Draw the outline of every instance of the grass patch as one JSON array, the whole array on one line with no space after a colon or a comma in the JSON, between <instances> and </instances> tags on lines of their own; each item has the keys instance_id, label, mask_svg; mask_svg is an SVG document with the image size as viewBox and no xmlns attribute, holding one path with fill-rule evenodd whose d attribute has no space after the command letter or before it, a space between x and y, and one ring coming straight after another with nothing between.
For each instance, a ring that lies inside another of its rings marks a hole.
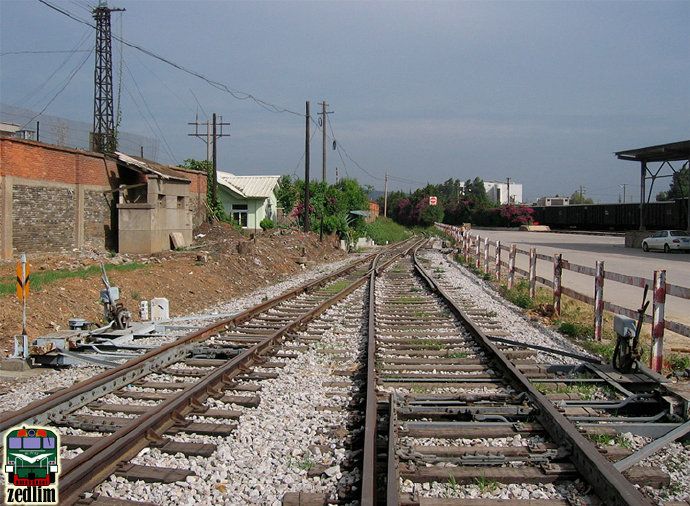
<instances>
[{"instance_id":1,"label":"grass patch","mask_svg":"<svg viewBox=\"0 0 690 506\"><path fill-rule=\"evenodd\" d=\"M299 461L298 461L296 465L298 469L303 470L309 471L311 469L316 465L316 462L310 457L305 457L305 458Z\"/></svg>"},{"instance_id":2,"label":"grass patch","mask_svg":"<svg viewBox=\"0 0 690 506\"><path fill-rule=\"evenodd\" d=\"M580 398L584 400L592 400L597 390L597 385L586 383L577 383L562 385L551 383L547 383L535 382L534 385L539 391L545 394L555 393L566 394L575 393L579 394Z\"/></svg>"},{"instance_id":3,"label":"grass patch","mask_svg":"<svg viewBox=\"0 0 690 506\"><path fill-rule=\"evenodd\" d=\"M615 435L590 433L585 436L595 443L602 446L613 445L628 449L632 449L632 442L628 439L619 434Z\"/></svg>"},{"instance_id":4,"label":"grass patch","mask_svg":"<svg viewBox=\"0 0 690 506\"><path fill-rule=\"evenodd\" d=\"M427 339L415 338L409 340L409 344L417 345L421 345L434 350L439 350L443 348L443 344L442 344L437 341L433 339Z\"/></svg>"},{"instance_id":5,"label":"grass patch","mask_svg":"<svg viewBox=\"0 0 690 506\"><path fill-rule=\"evenodd\" d=\"M674 354L669 354L667 358L668 366L671 370L683 371L690 368L690 356L686 355Z\"/></svg>"},{"instance_id":6,"label":"grass patch","mask_svg":"<svg viewBox=\"0 0 690 506\"><path fill-rule=\"evenodd\" d=\"M401 296L394 299L394 302L401 303L420 303L425 301L426 300L422 297L416 296Z\"/></svg>"},{"instance_id":7,"label":"grass patch","mask_svg":"<svg viewBox=\"0 0 690 506\"><path fill-rule=\"evenodd\" d=\"M400 242L409 238L413 235L412 231L388 218L380 217L373 222L366 224L364 228L365 235L371 238L375 243L380 245L390 243Z\"/></svg>"},{"instance_id":8,"label":"grass patch","mask_svg":"<svg viewBox=\"0 0 690 506\"><path fill-rule=\"evenodd\" d=\"M335 294L340 292L346 288L349 284L350 283L346 280L341 280L332 284L325 287L324 286L324 291L328 292L330 294Z\"/></svg>"},{"instance_id":9,"label":"grass patch","mask_svg":"<svg viewBox=\"0 0 690 506\"><path fill-rule=\"evenodd\" d=\"M61 280L77 278L86 279L91 277L100 276L101 270L99 265L94 265L74 270L63 269L50 271L33 271L30 276L32 291L40 291L47 285ZM138 261L119 265L105 265L106 272L124 272L138 270L148 266ZM16 282L13 278L10 282L0 282L0 296L3 296L16 293Z\"/></svg>"},{"instance_id":10,"label":"grass patch","mask_svg":"<svg viewBox=\"0 0 690 506\"><path fill-rule=\"evenodd\" d=\"M464 352L456 352L448 355L449 358L463 359L468 357L468 353Z\"/></svg>"},{"instance_id":11,"label":"grass patch","mask_svg":"<svg viewBox=\"0 0 690 506\"><path fill-rule=\"evenodd\" d=\"M496 481L483 477L475 477L474 481L475 485L479 488L480 493L492 492L498 488L498 484Z\"/></svg>"},{"instance_id":12,"label":"grass patch","mask_svg":"<svg viewBox=\"0 0 690 506\"><path fill-rule=\"evenodd\" d=\"M506 285L501 285L499 291L505 298L517 306L524 309L530 309L534 307L535 303L533 298L529 294L529 284L526 280L522 279L516 282L513 287L509 289Z\"/></svg>"}]
</instances>

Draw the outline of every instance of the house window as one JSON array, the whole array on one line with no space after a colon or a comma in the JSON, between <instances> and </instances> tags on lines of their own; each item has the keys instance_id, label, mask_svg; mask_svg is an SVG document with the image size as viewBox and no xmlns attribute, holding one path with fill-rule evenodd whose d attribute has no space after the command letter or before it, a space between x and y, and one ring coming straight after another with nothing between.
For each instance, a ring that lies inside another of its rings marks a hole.
<instances>
[{"instance_id":1,"label":"house window","mask_svg":"<svg viewBox=\"0 0 690 506\"><path fill-rule=\"evenodd\" d=\"M185 198L182 196L178 196L177 199L177 208L180 209L185 209Z\"/></svg>"},{"instance_id":2,"label":"house window","mask_svg":"<svg viewBox=\"0 0 690 506\"><path fill-rule=\"evenodd\" d=\"M238 223L243 227L248 227L248 204L232 204L232 219Z\"/></svg>"}]
</instances>

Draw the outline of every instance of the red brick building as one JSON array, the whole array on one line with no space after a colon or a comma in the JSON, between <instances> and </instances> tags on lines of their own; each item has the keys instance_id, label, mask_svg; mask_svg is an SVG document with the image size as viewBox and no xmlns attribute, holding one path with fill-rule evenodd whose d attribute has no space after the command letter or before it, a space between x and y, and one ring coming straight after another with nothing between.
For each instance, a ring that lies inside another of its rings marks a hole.
<instances>
[{"instance_id":1,"label":"red brick building","mask_svg":"<svg viewBox=\"0 0 690 506\"><path fill-rule=\"evenodd\" d=\"M68 251L76 248L117 249L117 198L119 185L132 183L133 179L145 179L145 174L134 175L122 167L115 158L96 153L55 146L32 141L0 137L0 259L8 259L20 252L43 252ZM194 226L198 226L205 218L206 175L197 171L169 167L166 169L189 182L189 202L185 204L192 213Z\"/></svg>"}]
</instances>

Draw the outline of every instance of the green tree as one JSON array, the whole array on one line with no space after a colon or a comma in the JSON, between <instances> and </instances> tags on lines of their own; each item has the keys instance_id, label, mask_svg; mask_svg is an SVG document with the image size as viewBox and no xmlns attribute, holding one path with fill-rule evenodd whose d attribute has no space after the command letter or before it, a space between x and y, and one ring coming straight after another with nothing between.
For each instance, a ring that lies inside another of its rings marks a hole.
<instances>
[{"instance_id":1,"label":"green tree","mask_svg":"<svg viewBox=\"0 0 690 506\"><path fill-rule=\"evenodd\" d=\"M594 203L592 199L584 196L578 191L576 190L570 197L570 204L576 205L579 204L592 204Z\"/></svg>"},{"instance_id":2,"label":"green tree","mask_svg":"<svg viewBox=\"0 0 690 506\"><path fill-rule=\"evenodd\" d=\"M212 186L216 183L213 178L213 166L211 161L205 160L186 159L180 167L206 172L207 176L207 191L208 221L230 221L225 211L216 194L216 198L213 202L212 193Z\"/></svg>"},{"instance_id":3,"label":"green tree","mask_svg":"<svg viewBox=\"0 0 690 506\"><path fill-rule=\"evenodd\" d=\"M295 182L289 175L284 175L279 178L278 187L275 192L277 201L280 207L282 207L285 213L289 214L299 200L297 189Z\"/></svg>"},{"instance_id":4,"label":"green tree","mask_svg":"<svg viewBox=\"0 0 690 506\"><path fill-rule=\"evenodd\" d=\"M690 168L686 162L685 167L682 167L680 171L673 173L672 181L667 196L668 199L677 199L689 197L689 186Z\"/></svg>"}]
</instances>

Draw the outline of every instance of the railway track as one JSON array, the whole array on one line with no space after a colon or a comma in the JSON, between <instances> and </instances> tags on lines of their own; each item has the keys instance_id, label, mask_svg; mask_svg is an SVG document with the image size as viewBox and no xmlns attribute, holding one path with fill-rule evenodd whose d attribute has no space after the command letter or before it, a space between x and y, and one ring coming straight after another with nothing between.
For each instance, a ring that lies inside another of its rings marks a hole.
<instances>
[{"instance_id":1,"label":"railway track","mask_svg":"<svg viewBox=\"0 0 690 506\"><path fill-rule=\"evenodd\" d=\"M577 504L583 499L606 504L652 504L632 483L657 486L667 484L668 476L654 469L627 468L625 476L613 466L629 457L631 451L600 451L587 436L615 433L615 423L659 425L653 414L669 407L658 394L656 381L624 382L606 373L605 365L570 354L569 364L544 364L549 348L523 346L511 341L497 318L475 307L462 290L444 281L443 269L416 254L423 241L416 239L366 258L227 319L211 325L0 418L2 430L22 423L60 426L66 458L60 476L60 504L118 505L136 500L170 504L187 502L272 503L281 495L283 505L349 504L462 505L526 504L542 506ZM245 479L255 465L257 474L276 473L277 466L260 464L276 454L288 481L269 494L260 489L272 480L250 481L250 495L189 495L156 495L154 487L131 495L134 484L144 482L186 494L184 485L216 475L198 474L197 458L227 470L228 482ZM585 383L607 391L617 390L618 398L587 400L558 390L561 386ZM282 419L265 402L295 411ZM302 402L291 405L290 389L303 389ZM291 482L296 466L304 482ZM257 443L246 448L238 443L255 438ZM287 431L276 430L283 423L295 425ZM257 432L246 427L252 423L263 428Z\"/></svg>"},{"instance_id":2,"label":"railway track","mask_svg":"<svg viewBox=\"0 0 690 506\"><path fill-rule=\"evenodd\" d=\"M564 505L587 501L615 504L647 505L652 503L635 485L668 486L668 475L656 469L624 466L625 475L613 464L631 455L629 450L610 448L602 453L589 436L593 434L616 434L616 423L626 426L661 421L658 411L669 413L667 401L658 396L659 383L652 378L637 378L628 382L594 360L563 365L543 364L542 350L532 349L499 337L489 338L488 334L505 335L497 322L443 283L443 274L415 256L398 262L380 277L372 273L370 282L366 404L361 503L399 505L497 505L509 500L511 504ZM612 392L613 399L593 400L555 393L550 386L590 383L611 390L618 388L623 392ZM623 388L634 384L635 392Z\"/></svg>"},{"instance_id":3,"label":"railway track","mask_svg":"<svg viewBox=\"0 0 690 506\"><path fill-rule=\"evenodd\" d=\"M368 281L368 272L406 252L414 242L408 242L360 260L318 280L299 287L230 318L209 326L16 411L1 415L0 427L3 431L15 425L49 425L63 428L62 444L67 450L82 449L73 458L63 459L59 483L60 504L98 503L100 499L85 495L114 473L126 479L165 483L183 482L195 472L191 470L127 463L145 448L154 447L165 453L207 457L217 449L211 444L175 441L169 436L180 433L215 436L225 436L235 431L240 414L237 409L215 408L207 401L215 399L219 405L250 409L260 403L261 381L277 377L287 361L297 356L301 346L287 347L283 344L292 340L306 326Z\"/></svg>"}]
</instances>

